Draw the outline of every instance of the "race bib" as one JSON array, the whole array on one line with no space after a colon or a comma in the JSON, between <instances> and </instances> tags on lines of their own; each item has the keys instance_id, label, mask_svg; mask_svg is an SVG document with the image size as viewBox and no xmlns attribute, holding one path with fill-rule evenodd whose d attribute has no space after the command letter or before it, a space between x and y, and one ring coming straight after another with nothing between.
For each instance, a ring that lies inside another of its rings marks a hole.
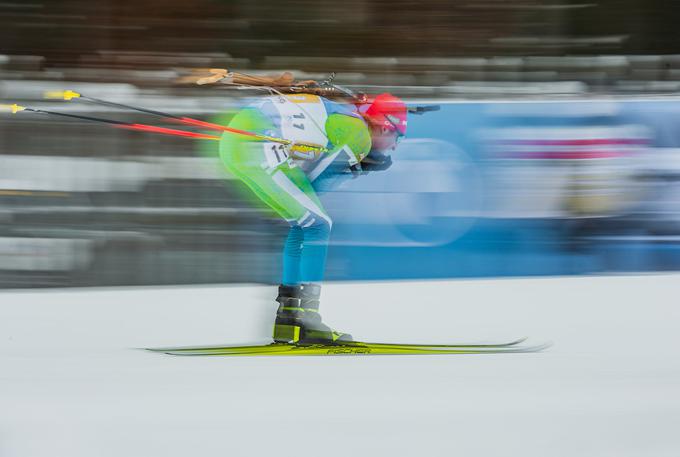
<instances>
[{"instance_id":1,"label":"race bib","mask_svg":"<svg viewBox=\"0 0 680 457\"><path fill-rule=\"evenodd\" d=\"M263 148L265 159L265 163L267 168L275 168L288 161L289 157L286 145L278 143L268 142L263 144Z\"/></svg>"},{"instance_id":2,"label":"race bib","mask_svg":"<svg viewBox=\"0 0 680 457\"><path fill-rule=\"evenodd\" d=\"M328 141L324 128L328 116L323 103L317 96L306 94L286 95L286 101L278 99L274 101L274 105L280 116L281 122L281 132L283 137L291 140L296 143L316 144L325 146Z\"/></svg>"}]
</instances>

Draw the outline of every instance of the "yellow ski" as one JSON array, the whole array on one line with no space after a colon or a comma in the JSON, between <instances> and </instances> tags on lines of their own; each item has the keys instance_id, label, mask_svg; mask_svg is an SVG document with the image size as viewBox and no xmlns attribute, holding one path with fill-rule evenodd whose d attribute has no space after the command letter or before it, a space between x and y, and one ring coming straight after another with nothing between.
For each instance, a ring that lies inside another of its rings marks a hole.
<instances>
[{"instance_id":1,"label":"yellow ski","mask_svg":"<svg viewBox=\"0 0 680 457\"><path fill-rule=\"evenodd\" d=\"M203 347L149 348L149 351L173 355L194 356L308 356L367 355L430 355L453 354L485 354L538 352L550 346L549 344L527 345L522 345L524 338L510 342L497 344L469 344L447 345L432 345L350 342L341 344L323 344L301 345L285 343L275 343L263 345L239 346Z\"/></svg>"}]
</instances>

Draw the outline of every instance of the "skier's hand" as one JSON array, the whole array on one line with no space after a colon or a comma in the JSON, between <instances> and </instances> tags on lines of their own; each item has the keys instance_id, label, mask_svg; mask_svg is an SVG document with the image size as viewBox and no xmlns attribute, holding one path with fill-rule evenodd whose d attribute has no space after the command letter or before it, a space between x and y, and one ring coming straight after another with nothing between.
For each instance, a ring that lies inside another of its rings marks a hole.
<instances>
[{"instance_id":1,"label":"skier's hand","mask_svg":"<svg viewBox=\"0 0 680 457\"><path fill-rule=\"evenodd\" d=\"M289 155L295 159L302 160L316 160L321 153L323 148L317 145L311 145L303 143L295 143L286 147Z\"/></svg>"},{"instance_id":2,"label":"skier's hand","mask_svg":"<svg viewBox=\"0 0 680 457\"><path fill-rule=\"evenodd\" d=\"M390 155L381 154L372 152L361 162L363 170L366 172L379 171L383 171L388 169L392 164L392 160Z\"/></svg>"},{"instance_id":3,"label":"skier's hand","mask_svg":"<svg viewBox=\"0 0 680 457\"><path fill-rule=\"evenodd\" d=\"M360 163L355 163L349 167L350 172L351 172L354 179L358 177L363 174L367 174L366 173L362 168L362 167Z\"/></svg>"}]
</instances>

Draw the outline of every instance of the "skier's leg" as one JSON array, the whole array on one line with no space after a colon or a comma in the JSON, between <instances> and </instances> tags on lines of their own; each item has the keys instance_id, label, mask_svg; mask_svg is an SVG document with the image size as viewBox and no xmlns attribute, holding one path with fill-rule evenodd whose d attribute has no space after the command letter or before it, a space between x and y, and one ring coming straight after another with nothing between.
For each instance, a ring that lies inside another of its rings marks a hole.
<instances>
[{"instance_id":1,"label":"skier's leg","mask_svg":"<svg viewBox=\"0 0 680 457\"><path fill-rule=\"evenodd\" d=\"M320 282L323 278L330 231L332 224L305 175L299 168L281 167L266 178L258 175L255 171L244 180L265 202L273 201L272 207L278 208L281 214L292 224L284 250L284 266L283 279L277 299L280 305L278 310L274 328L274 340L280 342L291 342L304 344L323 343L340 343L352 340L349 334L334 331L322 322L319 310Z\"/></svg>"},{"instance_id":2,"label":"skier's leg","mask_svg":"<svg viewBox=\"0 0 680 457\"><path fill-rule=\"evenodd\" d=\"M295 223L307 211L273 182L272 175L277 172L291 168L285 160L285 155L280 152L273 143L257 142L242 136L225 133L220 144L220 156L224 165L232 174L249 187L260 200L291 224L291 230L285 243L282 284L294 286L300 284L300 266L303 236L301 228ZM231 127L254 132L265 133L274 128L270 121L256 110L242 110L230 122Z\"/></svg>"},{"instance_id":3,"label":"skier's leg","mask_svg":"<svg viewBox=\"0 0 680 457\"><path fill-rule=\"evenodd\" d=\"M281 304L275 325L274 338L278 341L308 343L340 343L352 340L351 335L334 331L322 323L319 312L321 284L323 277L332 222L326 213L312 185L304 174L286 170L284 175L291 180L287 183L282 176L274 177L283 188L289 188L291 181L304 195L297 198L309 209L292 229L287 242L286 251L300 257L299 277L303 287L293 290L286 286L287 282L279 290L278 300ZM299 305L296 307L290 304L299 299ZM291 190L291 194L297 194L298 190Z\"/></svg>"},{"instance_id":4,"label":"skier's leg","mask_svg":"<svg viewBox=\"0 0 680 457\"><path fill-rule=\"evenodd\" d=\"M249 141L233 136L225 136L221 144L220 155L227 168L253 191L257 197L290 223L291 230L285 244L283 278L277 299L280 303L274 330L274 340L279 341L304 343L346 341L351 339L350 335L334 332L322 323L318 310L319 284L308 284L301 288L300 282L320 282L323 277L329 237L332 223L303 171L286 160L276 161L279 155L275 144ZM229 126L257 132L263 124L257 113L242 112L233 119Z\"/></svg>"},{"instance_id":5,"label":"skier's leg","mask_svg":"<svg viewBox=\"0 0 680 457\"><path fill-rule=\"evenodd\" d=\"M349 334L334 331L322 322L319 310L320 281L323 277L331 225L331 221L318 200L304 174L299 168L282 167L271 175L259 176L255 170L244 180L264 202L274 202L269 205L278 210L292 225L285 245L283 279L277 299L280 305L278 310L274 328L274 340L280 342L290 342L306 344L319 343L340 343L352 340Z\"/></svg>"},{"instance_id":6,"label":"skier's leg","mask_svg":"<svg viewBox=\"0 0 680 457\"><path fill-rule=\"evenodd\" d=\"M331 219L325 211L312 185L303 172L297 168L284 169L274 174L273 179L283 190L293 196L305 209L303 216L295 221L286 245L284 260L289 257L299 259L299 282L306 283L320 283L323 279L332 223ZM286 282L284 277L284 284L291 284Z\"/></svg>"},{"instance_id":7,"label":"skier's leg","mask_svg":"<svg viewBox=\"0 0 680 457\"><path fill-rule=\"evenodd\" d=\"M304 173L298 168L282 167L271 176L258 169L243 170L232 167L232 171L243 182L265 203L289 223L291 228L284 246L282 285L298 285L302 282L322 281L331 223L322 207L297 187L291 187L290 183L304 179Z\"/></svg>"},{"instance_id":8,"label":"skier's leg","mask_svg":"<svg viewBox=\"0 0 680 457\"><path fill-rule=\"evenodd\" d=\"M300 269L302 254L302 247L304 236L302 228L297 225L293 225L290 229L284 245L283 260L283 264L282 285L289 286L299 286L301 280L300 275Z\"/></svg>"},{"instance_id":9,"label":"skier's leg","mask_svg":"<svg viewBox=\"0 0 680 457\"><path fill-rule=\"evenodd\" d=\"M283 263L293 255L299 263L299 278L302 283L301 287L291 288L284 270L284 283L279 289L277 300L280 304L275 323L274 334L275 341L309 344L318 343L340 343L353 340L349 334L334 331L323 323L319 313L320 283L323 278L330 234L332 223L330 218L325 211L310 182L298 168L281 170L273 175L274 181L285 191L296 198L306 209L305 214L294 223L288 238Z\"/></svg>"},{"instance_id":10,"label":"skier's leg","mask_svg":"<svg viewBox=\"0 0 680 457\"><path fill-rule=\"evenodd\" d=\"M271 173L276 170L277 164L270 165L271 154L269 149L274 143L254 141L250 138L231 133L225 132L220 142L220 158L226 169L242 182L248 186L258 198L288 222L294 220L294 215L288 213L285 202L280 202L272 192L264 189L271 185ZM256 110L246 109L238 113L232 120L228 126L257 133L264 133L275 128L269 120ZM287 165L285 160L277 166Z\"/></svg>"}]
</instances>

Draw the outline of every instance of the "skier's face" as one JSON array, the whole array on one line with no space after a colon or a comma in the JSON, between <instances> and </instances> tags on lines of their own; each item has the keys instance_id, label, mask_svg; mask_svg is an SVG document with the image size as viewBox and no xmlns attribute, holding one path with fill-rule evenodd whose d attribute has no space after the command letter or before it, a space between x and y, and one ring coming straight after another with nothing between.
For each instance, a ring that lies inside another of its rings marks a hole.
<instances>
[{"instance_id":1,"label":"skier's face","mask_svg":"<svg viewBox=\"0 0 680 457\"><path fill-rule=\"evenodd\" d=\"M372 125L371 131L372 141L372 149L377 151L384 152L396 149L396 147L401 137L397 131L381 126Z\"/></svg>"}]
</instances>

